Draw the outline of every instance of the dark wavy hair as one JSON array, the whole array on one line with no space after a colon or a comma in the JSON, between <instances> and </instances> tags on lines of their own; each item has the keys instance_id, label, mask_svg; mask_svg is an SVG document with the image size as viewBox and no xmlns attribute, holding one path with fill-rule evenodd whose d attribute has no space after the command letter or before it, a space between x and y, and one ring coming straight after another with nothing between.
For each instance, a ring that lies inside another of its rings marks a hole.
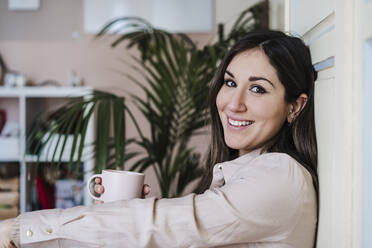
<instances>
[{"instance_id":1,"label":"dark wavy hair","mask_svg":"<svg viewBox=\"0 0 372 248\"><path fill-rule=\"evenodd\" d=\"M319 190L317 168L317 146L314 115L314 83L317 78L317 74L312 64L311 57L309 49L300 38L290 36L280 31L262 31L249 33L238 41L228 52L222 60L214 77L210 85L209 100L209 108L211 120L211 143L207 161L207 172L201 182L200 193L208 188L211 182L213 166L218 163L234 159L238 156L238 150L232 149L226 145L224 138L223 127L220 120L216 104L216 98L219 91L223 84L225 71L229 64L236 55L248 50L258 48L262 50L268 58L271 64L276 70L279 79L285 89L285 101L288 103L294 102L304 92L308 97L306 105L291 124L285 122L277 134L264 145L266 152L279 152L286 153L295 159L311 173L318 200L318 192Z\"/></svg>"}]
</instances>

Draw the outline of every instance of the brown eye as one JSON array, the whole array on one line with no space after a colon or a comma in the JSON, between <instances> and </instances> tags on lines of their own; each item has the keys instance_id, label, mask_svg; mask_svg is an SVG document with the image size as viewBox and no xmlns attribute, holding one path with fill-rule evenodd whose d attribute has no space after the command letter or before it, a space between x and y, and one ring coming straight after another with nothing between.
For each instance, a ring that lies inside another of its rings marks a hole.
<instances>
[{"instance_id":1,"label":"brown eye","mask_svg":"<svg viewBox=\"0 0 372 248\"><path fill-rule=\"evenodd\" d=\"M236 83L232 80L225 80L224 83L227 87L236 87Z\"/></svg>"},{"instance_id":2,"label":"brown eye","mask_svg":"<svg viewBox=\"0 0 372 248\"><path fill-rule=\"evenodd\" d=\"M263 87L257 86L253 86L251 89L252 92L259 94L265 94L266 92L266 91Z\"/></svg>"}]
</instances>

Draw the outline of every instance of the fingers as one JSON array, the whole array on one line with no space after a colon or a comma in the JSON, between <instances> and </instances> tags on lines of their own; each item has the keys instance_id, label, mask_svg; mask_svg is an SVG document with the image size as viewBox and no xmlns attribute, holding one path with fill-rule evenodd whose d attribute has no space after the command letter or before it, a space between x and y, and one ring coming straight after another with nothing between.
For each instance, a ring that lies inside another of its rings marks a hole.
<instances>
[{"instance_id":1,"label":"fingers","mask_svg":"<svg viewBox=\"0 0 372 248\"><path fill-rule=\"evenodd\" d=\"M151 192L151 188L148 184L144 184L143 189L143 194L146 195L147 195Z\"/></svg>"},{"instance_id":2,"label":"fingers","mask_svg":"<svg viewBox=\"0 0 372 248\"><path fill-rule=\"evenodd\" d=\"M142 198L146 198L144 197L149 194L151 190L151 188L148 184L144 184L143 187L142 194Z\"/></svg>"},{"instance_id":3,"label":"fingers","mask_svg":"<svg viewBox=\"0 0 372 248\"><path fill-rule=\"evenodd\" d=\"M100 177L96 177L95 179L95 183L98 184L102 183L101 182L101 178Z\"/></svg>"},{"instance_id":4,"label":"fingers","mask_svg":"<svg viewBox=\"0 0 372 248\"><path fill-rule=\"evenodd\" d=\"M94 191L99 194L100 194L100 195L104 193L104 187L100 184L102 180L101 179L100 177L96 177L95 180ZM105 202L100 200L99 200L95 200L94 203L97 204L101 204Z\"/></svg>"},{"instance_id":5,"label":"fingers","mask_svg":"<svg viewBox=\"0 0 372 248\"><path fill-rule=\"evenodd\" d=\"M102 180L100 179L102 178L99 177L95 178L95 183L96 183L94 187L94 191L99 194L103 194L104 192L104 187L100 184ZM143 187L142 194L142 198L143 198L151 192L151 188L148 184L144 184ZM103 203L103 201L97 201L96 199L95 203Z\"/></svg>"},{"instance_id":6,"label":"fingers","mask_svg":"<svg viewBox=\"0 0 372 248\"><path fill-rule=\"evenodd\" d=\"M104 187L102 185L98 184L97 183L94 187L94 191L99 194L103 194L104 192Z\"/></svg>"},{"instance_id":7,"label":"fingers","mask_svg":"<svg viewBox=\"0 0 372 248\"><path fill-rule=\"evenodd\" d=\"M100 177L96 177L95 180L95 182L94 191L99 194L103 194L104 192L104 188L101 184L102 180Z\"/></svg>"}]
</instances>

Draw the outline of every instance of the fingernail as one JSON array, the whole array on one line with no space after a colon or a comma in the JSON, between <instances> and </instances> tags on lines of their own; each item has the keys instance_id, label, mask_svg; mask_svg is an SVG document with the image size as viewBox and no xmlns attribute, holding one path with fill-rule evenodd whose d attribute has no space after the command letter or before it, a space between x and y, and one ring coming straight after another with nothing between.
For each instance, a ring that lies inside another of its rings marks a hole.
<instances>
[{"instance_id":1,"label":"fingernail","mask_svg":"<svg viewBox=\"0 0 372 248\"><path fill-rule=\"evenodd\" d=\"M100 193L101 189L102 188L98 185L95 186L95 191L98 193Z\"/></svg>"}]
</instances>

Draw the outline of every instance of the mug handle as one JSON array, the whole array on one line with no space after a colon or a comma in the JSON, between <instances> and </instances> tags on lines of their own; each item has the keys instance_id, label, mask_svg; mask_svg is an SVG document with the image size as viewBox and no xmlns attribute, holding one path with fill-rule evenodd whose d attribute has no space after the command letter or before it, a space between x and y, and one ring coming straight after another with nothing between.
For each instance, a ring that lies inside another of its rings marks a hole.
<instances>
[{"instance_id":1,"label":"mug handle","mask_svg":"<svg viewBox=\"0 0 372 248\"><path fill-rule=\"evenodd\" d=\"M87 183L86 187L87 185L87 189L89 196L95 200L101 201L102 199L102 197L98 197L94 196L90 189L90 185L91 181L97 177L101 177L102 179L102 174L96 174L92 175L88 180Z\"/></svg>"}]
</instances>

